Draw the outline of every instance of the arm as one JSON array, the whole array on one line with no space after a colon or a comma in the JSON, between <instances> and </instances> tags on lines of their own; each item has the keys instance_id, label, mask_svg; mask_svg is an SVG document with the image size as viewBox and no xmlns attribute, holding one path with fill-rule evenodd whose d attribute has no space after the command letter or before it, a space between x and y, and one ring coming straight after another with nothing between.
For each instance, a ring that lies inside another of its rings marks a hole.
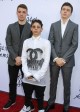
<instances>
[{"instance_id":1,"label":"arm","mask_svg":"<svg viewBox=\"0 0 80 112\"><path fill-rule=\"evenodd\" d=\"M54 28L52 23L50 30L49 37L49 39L51 43L51 55L53 59L53 62L56 62L57 66L60 66L61 67L64 63L62 59L57 56L54 46L55 41L54 36L55 36L54 32Z\"/></svg>"},{"instance_id":2,"label":"arm","mask_svg":"<svg viewBox=\"0 0 80 112\"><path fill-rule=\"evenodd\" d=\"M31 76L33 75L28 71L27 60L27 54L26 49L27 51L27 46L25 45L27 45L25 40L23 44L22 55L21 59L22 61L22 69L25 77L27 78Z\"/></svg>"},{"instance_id":3,"label":"arm","mask_svg":"<svg viewBox=\"0 0 80 112\"><path fill-rule=\"evenodd\" d=\"M71 57L71 55L72 57L75 52L78 46L78 25L76 25L73 32L72 43L70 47L67 51L62 58L67 62L68 62Z\"/></svg>"},{"instance_id":4,"label":"arm","mask_svg":"<svg viewBox=\"0 0 80 112\"><path fill-rule=\"evenodd\" d=\"M51 46L49 41L47 41L47 43L45 45L44 57L44 61L42 66L40 70L34 74L33 75L33 76L37 81L41 81L39 80L42 79L44 76L47 70L49 63L51 50Z\"/></svg>"},{"instance_id":5,"label":"arm","mask_svg":"<svg viewBox=\"0 0 80 112\"><path fill-rule=\"evenodd\" d=\"M54 29L52 24L51 26L49 36L49 40L51 43L51 54L53 58L53 61L57 56L54 46L54 40L55 42L54 37Z\"/></svg>"},{"instance_id":6,"label":"arm","mask_svg":"<svg viewBox=\"0 0 80 112\"><path fill-rule=\"evenodd\" d=\"M10 25L9 25L7 29L6 40L6 45L9 53L13 60L16 60L14 59L18 56L17 55L14 50L13 48L12 37Z\"/></svg>"}]
</instances>

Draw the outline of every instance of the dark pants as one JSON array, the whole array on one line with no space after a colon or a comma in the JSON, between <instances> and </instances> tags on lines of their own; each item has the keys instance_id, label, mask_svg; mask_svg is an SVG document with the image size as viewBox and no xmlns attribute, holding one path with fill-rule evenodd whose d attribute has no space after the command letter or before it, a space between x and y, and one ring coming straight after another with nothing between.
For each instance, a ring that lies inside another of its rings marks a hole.
<instances>
[{"instance_id":1,"label":"dark pants","mask_svg":"<svg viewBox=\"0 0 80 112\"><path fill-rule=\"evenodd\" d=\"M33 85L31 84L23 83L23 87L25 95L25 105L28 106L33 106L31 99L32 99L32 94L34 90L35 92L35 93L38 103L38 108L39 110L43 109L43 101L44 95L45 87Z\"/></svg>"},{"instance_id":2,"label":"dark pants","mask_svg":"<svg viewBox=\"0 0 80 112\"><path fill-rule=\"evenodd\" d=\"M50 97L48 101L49 104L51 105L55 102L56 96L57 85L58 81L59 73L60 69L61 69L63 81L64 91L64 108L66 111L69 107L70 101L70 94L71 80L71 76L73 67L61 67L61 68L55 65L56 66L50 66Z\"/></svg>"},{"instance_id":3,"label":"dark pants","mask_svg":"<svg viewBox=\"0 0 80 112\"><path fill-rule=\"evenodd\" d=\"M20 70L23 77L22 66L21 65L19 66L14 65L16 66L12 66L8 65L9 79L9 99L13 101L17 100L16 99L16 93L17 83L17 79L19 71Z\"/></svg>"}]
</instances>

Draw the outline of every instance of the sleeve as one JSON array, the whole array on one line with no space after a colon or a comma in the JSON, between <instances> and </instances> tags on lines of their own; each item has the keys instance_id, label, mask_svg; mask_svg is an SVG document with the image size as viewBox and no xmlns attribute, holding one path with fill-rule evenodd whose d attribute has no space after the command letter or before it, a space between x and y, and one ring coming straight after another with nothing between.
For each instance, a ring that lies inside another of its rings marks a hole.
<instances>
[{"instance_id":1,"label":"sleeve","mask_svg":"<svg viewBox=\"0 0 80 112\"><path fill-rule=\"evenodd\" d=\"M75 52L78 46L78 25L76 25L76 27L74 29L73 34L72 43L70 47L67 51L62 58L67 62L68 62L71 57L71 55L72 57Z\"/></svg>"},{"instance_id":2,"label":"sleeve","mask_svg":"<svg viewBox=\"0 0 80 112\"><path fill-rule=\"evenodd\" d=\"M24 41L23 46L21 59L22 61L22 70L24 74L24 75L26 78L30 76L31 76L33 75L29 72L27 64L27 51L26 53L27 49L27 46L26 41Z\"/></svg>"},{"instance_id":3,"label":"sleeve","mask_svg":"<svg viewBox=\"0 0 80 112\"><path fill-rule=\"evenodd\" d=\"M14 59L18 56L17 55L14 50L13 48L12 37L11 30L11 26L9 25L7 29L6 38L6 45L9 53L13 60L16 60Z\"/></svg>"},{"instance_id":4,"label":"sleeve","mask_svg":"<svg viewBox=\"0 0 80 112\"><path fill-rule=\"evenodd\" d=\"M44 57L44 61L42 66L40 70L34 74L33 75L34 78L38 81L40 81L44 76L47 70L49 64L50 58L51 49L51 45L49 41L47 41L47 43L45 45Z\"/></svg>"},{"instance_id":5,"label":"sleeve","mask_svg":"<svg viewBox=\"0 0 80 112\"><path fill-rule=\"evenodd\" d=\"M55 40L54 37L54 30L53 23L50 28L49 37L48 38L51 44L51 55L53 59L53 60L58 57L55 50L54 45Z\"/></svg>"},{"instance_id":6,"label":"sleeve","mask_svg":"<svg viewBox=\"0 0 80 112\"><path fill-rule=\"evenodd\" d=\"M54 58L53 62L54 62L59 58L57 57L55 58Z\"/></svg>"}]
</instances>

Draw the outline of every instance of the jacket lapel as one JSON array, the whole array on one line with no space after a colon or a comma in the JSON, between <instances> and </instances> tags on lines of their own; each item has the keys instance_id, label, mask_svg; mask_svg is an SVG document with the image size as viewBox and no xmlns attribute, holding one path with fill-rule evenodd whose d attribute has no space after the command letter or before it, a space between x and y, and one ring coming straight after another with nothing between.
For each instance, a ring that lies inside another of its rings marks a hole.
<instances>
[{"instance_id":1,"label":"jacket lapel","mask_svg":"<svg viewBox=\"0 0 80 112\"><path fill-rule=\"evenodd\" d=\"M18 36L19 37L20 37L20 33L18 21L16 24L16 28Z\"/></svg>"},{"instance_id":2,"label":"jacket lapel","mask_svg":"<svg viewBox=\"0 0 80 112\"><path fill-rule=\"evenodd\" d=\"M58 31L60 39L62 39L61 28L61 19L58 24Z\"/></svg>"},{"instance_id":3,"label":"jacket lapel","mask_svg":"<svg viewBox=\"0 0 80 112\"><path fill-rule=\"evenodd\" d=\"M25 23L22 33L21 38L24 37L25 32L29 32L26 30L28 30L27 23L26 21L26 25Z\"/></svg>"}]
</instances>

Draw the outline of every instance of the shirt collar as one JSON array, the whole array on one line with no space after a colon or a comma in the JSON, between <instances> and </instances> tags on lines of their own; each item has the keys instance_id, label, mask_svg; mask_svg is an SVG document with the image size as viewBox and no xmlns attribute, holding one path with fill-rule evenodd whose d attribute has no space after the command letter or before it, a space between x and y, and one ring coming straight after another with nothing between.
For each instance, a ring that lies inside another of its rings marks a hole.
<instances>
[{"instance_id":1,"label":"shirt collar","mask_svg":"<svg viewBox=\"0 0 80 112\"><path fill-rule=\"evenodd\" d=\"M32 39L35 40L39 40L41 36L40 35L36 37L34 36L32 36Z\"/></svg>"}]
</instances>

